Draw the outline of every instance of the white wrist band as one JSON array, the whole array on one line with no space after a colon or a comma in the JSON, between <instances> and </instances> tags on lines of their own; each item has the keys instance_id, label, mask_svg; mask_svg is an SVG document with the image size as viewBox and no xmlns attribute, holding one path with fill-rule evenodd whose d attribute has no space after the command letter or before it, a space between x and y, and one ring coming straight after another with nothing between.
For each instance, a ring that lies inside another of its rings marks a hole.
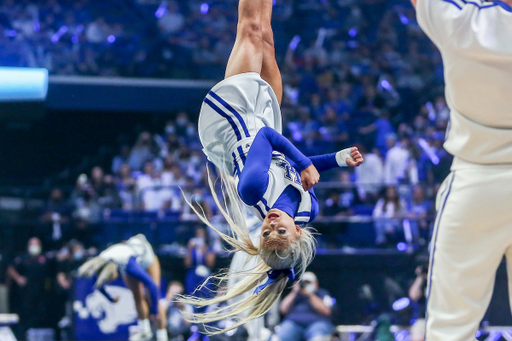
<instances>
[{"instance_id":1,"label":"white wrist band","mask_svg":"<svg viewBox=\"0 0 512 341\"><path fill-rule=\"evenodd\" d=\"M339 167L344 167L348 166L346 162L347 157L348 158L353 159L350 154L351 154L351 149L353 148L346 148L336 153L336 160Z\"/></svg>"}]
</instances>

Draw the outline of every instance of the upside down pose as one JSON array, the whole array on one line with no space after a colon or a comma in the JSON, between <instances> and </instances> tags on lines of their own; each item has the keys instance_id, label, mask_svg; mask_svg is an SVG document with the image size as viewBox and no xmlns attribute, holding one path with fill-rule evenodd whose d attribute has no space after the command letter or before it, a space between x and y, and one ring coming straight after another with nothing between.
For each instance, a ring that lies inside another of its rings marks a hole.
<instances>
[{"instance_id":1,"label":"upside down pose","mask_svg":"<svg viewBox=\"0 0 512 341\"><path fill-rule=\"evenodd\" d=\"M102 252L96 257L83 264L78 271L79 277L89 277L98 276L95 286L110 302L117 302L119 298L111 296L105 287L106 284L118 278L120 274L128 288L132 291L136 307L138 318L139 331L130 336L130 341L143 341L150 340L153 335L148 317L151 316L156 326L157 332L157 341L168 341L165 310L159 307L159 288L161 276L160 263L151 246L144 235L140 234L129 239L125 242L113 245ZM145 297L144 286L149 291L150 301L149 307Z\"/></svg>"},{"instance_id":2,"label":"upside down pose","mask_svg":"<svg viewBox=\"0 0 512 341\"><path fill-rule=\"evenodd\" d=\"M357 148L348 148L335 153L311 157L304 156L292 143L282 136L282 120L280 106L283 91L281 76L276 62L271 24L272 0L240 0L237 37L226 68L225 79L213 87L204 100L199 117L199 133L204 153L220 170L225 200L218 200L211 181L212 194L231 229L230 235L220 232L203 216L197 212L204 222L218 232L225 241L232 246L235 252L242 252L256 259L254 269L233 271L215 277L220 280L239 279L225 294L212 299L186 297L181 300L200 307L244 296L235 302L210 313L194 314L189 317L192 321L206 323L227 318L235 318L230 327L223 330L211 330L214 334L233 329L262 315L269 310L284 289L287 282L295 279L294 266L299 277L313 258L315 241L310 230L305 225L313 220L318 212L318 201L312 188L320 179L319 172L342 166L358 166L364 161ZM251 241L240 205L243 201L262 221L259 245ZM229 204L221 206L221 201ZM265 285L257 285L266 280Z\"/></svg>"}]
</instances>

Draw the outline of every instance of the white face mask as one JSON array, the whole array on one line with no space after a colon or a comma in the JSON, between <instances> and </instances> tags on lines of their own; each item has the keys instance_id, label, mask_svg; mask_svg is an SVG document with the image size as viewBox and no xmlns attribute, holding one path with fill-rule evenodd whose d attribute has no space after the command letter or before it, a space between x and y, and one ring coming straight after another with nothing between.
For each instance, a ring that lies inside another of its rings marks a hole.
<instances>
[{"instance_id":1,"label":"white face mask","mask_svg":"<svg viewBox=\"0 0 512 341\"><path fill-rule=\"evenodd\" d=\"M28 247L28 253L32 256L36 256L40 255L42 250L40 245L34 244L33 244Z\"/></svg>"}]
</instances>

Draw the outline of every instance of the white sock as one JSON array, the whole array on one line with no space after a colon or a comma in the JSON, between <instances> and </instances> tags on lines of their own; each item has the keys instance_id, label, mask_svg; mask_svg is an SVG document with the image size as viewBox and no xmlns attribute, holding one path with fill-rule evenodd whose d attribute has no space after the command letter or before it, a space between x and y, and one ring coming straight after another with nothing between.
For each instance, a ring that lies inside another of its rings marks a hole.
<instances>
[{"instance_id":1,"label":"white sock","mask_svg":"<svg viewBox=\"0 0 512 341\"><path fill-rule=\"evenodd\" d=\"M140 320L139 318L138 322L139 330L142 331L146 332L151 331L151 327L149 319Z\"/></svg>"},{"instance_id":2,"label":"white sock","mask_svg":"<svg viewBox=\"0 0 512 341\"><path fill-rule=\"evenodd\" d=\"M352 148L346 148L336 153L336 160L339 166L339 167L343 167L347 166L346 159L348 158L352 159L351 154L350 156Z\"/></svg>"},{"instance_id":3,"label":"white sock","mask_svg":"<svg viewBox=\"0 0 512 341\"><path fill-rule=\"evenodd\" d=\"M156 337L157 341L166 341L168 340L168 336L167 331L166 329L158 329L156 332Z\"/></svg>"}]
</instances>

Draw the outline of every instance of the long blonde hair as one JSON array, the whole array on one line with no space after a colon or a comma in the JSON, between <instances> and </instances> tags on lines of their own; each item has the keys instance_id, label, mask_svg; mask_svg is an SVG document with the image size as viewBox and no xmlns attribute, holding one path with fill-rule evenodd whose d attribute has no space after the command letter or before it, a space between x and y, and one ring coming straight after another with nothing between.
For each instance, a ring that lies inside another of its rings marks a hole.
<instances>
[{"instance_id":1,"label":"long blonde hair","mask_svg":"<svg viewBox=\"0 0 512 341\"><path fill-rule=\"evenodd\" d=\"M238 196L235 181L225 172L220 172L223 204L216 193L215 184L211 177L208 167L208 181L212 195L221 213L229 225L230 229L229 234L220 231L208 221L203 212L198 212L185 197L185 199L202 221L216 232L233 249L229 252L243 252L249 255L247 263L256 256L256 266L248 271L231 272L226 269L209 277L198 289L205 287L211 280L217 283L235 279L236 284L224 292L211 299L207 299L188 296L181 296L177 300L198 307L218 304L238 297L253 290L263 281L267 280L267 272L272 269L283 269L296 268L297 277L300 277L314 257L316 242L314 238L312 229L305 227L295 241L287 245L282 249L265 248L254 244L251 239L247 228L240 200ZM230 318L231 322L223 329L205 325L208 335L219 334L236 328L265 314L273 305L280 296L289 280L286 275L281 274L277 279L261 290L258 294L254 293L225 306L219 307L210 312L185 314L186 319L194 323L207 323Z\"/></svg>"}]
</instances>

